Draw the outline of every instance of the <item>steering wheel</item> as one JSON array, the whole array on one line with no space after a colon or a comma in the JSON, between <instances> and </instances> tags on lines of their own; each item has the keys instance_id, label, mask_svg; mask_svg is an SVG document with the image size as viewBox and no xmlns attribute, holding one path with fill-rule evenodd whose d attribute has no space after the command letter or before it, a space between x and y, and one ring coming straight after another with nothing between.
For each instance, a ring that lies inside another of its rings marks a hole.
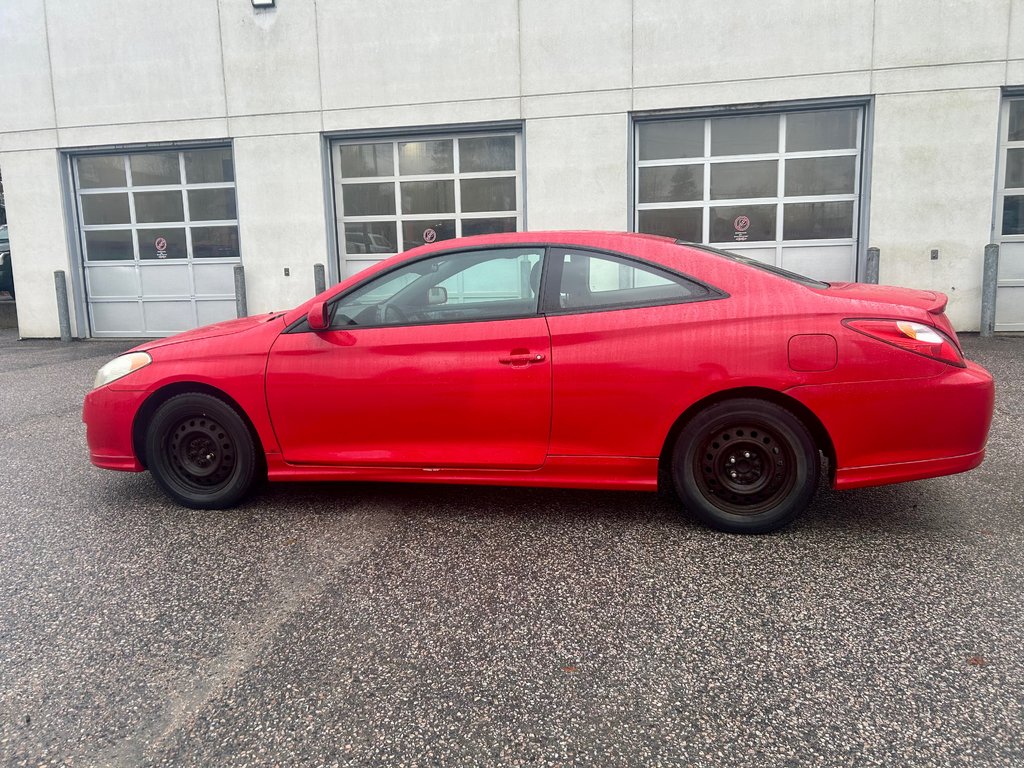
<instances>
[{"instance_id":1,"label":"steering wheel","mask_svg":"<svg viewBox=\"0 0 1024 768\"><path fill-rule=\"evenodd\" d=\"M408 316L397 306L393 304L383 304L378 308L381 310L380 314L379 323L386 325L394 325L407 323L409 320Z\"/></svg>"}]
</instances>

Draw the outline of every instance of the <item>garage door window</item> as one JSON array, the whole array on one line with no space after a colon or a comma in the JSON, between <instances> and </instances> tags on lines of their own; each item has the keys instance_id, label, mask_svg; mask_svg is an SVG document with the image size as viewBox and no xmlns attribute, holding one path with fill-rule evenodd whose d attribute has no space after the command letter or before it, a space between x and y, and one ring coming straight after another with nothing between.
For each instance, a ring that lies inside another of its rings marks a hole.
<instances>
[{"instance_id":1,"label":"garage door window","mask_svg":"<svg viewBox=\"0 0 1024 768\"><path fill-rule=\"evenodd\" d=\"M343 276L348 276L388 256L428 243L463 236L516 231L522 227L521 141L518 133L499 133L438 136L381 141L339 141L332 146L337 232Z\"/></svg>"},{"instance_id":2,"label":"garage door window","mask_svg":"<svg viewBox=\"0 0 1024 768\"><path fill-rule=\"evenodd\" d=\"M74 161L78 217L92 332L98 336L160 336L235 316L232 269L240 260L233 160L230 148L219 147L153 152L79 156Z\"/></svg>"},{"instance_id":3,"label":"garage door window","mask_svg":"<svg viewBox=\"0 0 1024 768\"><path fill-rule=\"evenodd\" d=\"M635 222L637 231L743 251L753 258L825 279L855 280L863 111L860 107L796 112L638 122L636 128Z\"/></svg>"}]
</instances>

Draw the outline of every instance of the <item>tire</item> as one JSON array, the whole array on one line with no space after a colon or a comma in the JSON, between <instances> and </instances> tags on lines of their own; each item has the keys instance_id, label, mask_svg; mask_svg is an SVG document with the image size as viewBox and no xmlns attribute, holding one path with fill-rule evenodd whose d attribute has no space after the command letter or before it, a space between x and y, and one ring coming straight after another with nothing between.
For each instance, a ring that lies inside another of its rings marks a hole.
<instances>
[{"instance_id":1,"label":"tire","mask_svg":"<svg viewBox=\"0 0 1024 768\"><path fill-rule=\"evenodd\" d=\"M808 507L817 488L820 471L819 453L811 434L801 420L785 408L766 401L746 398L720 402L700 412L686 425L677 438L672 455L672 478L684 507L706 524L718 530L735 533L768 533L784 527Z\"/></svg>"},{"instance_id":2,"label":"tire","mask_svg":"<svg viewBox=\"0 0 1024 768\"><path fill-rule=\"evenodd\" d=\"M224 509L235 505L250 491L254 483L258 461L255 443L247 424L232 406L214 396L198 393L185 393L170 398L157 409L147 428L145 439L146 456L151 475L166 494L181 505L196 509Z\"/></svg>"}]
</instances>

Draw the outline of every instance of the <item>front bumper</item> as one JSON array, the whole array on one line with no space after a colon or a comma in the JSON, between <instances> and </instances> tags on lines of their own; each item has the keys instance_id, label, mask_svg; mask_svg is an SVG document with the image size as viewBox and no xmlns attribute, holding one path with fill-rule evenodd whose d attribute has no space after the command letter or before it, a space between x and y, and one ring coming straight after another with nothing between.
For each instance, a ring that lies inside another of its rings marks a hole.
<instances>
[{"instance_id":1,"label":"front bumper","mask_svg":"<svg viewBox=\"0 0 1024 768\"><path fill-rule=\"evenodd\" d=\"M796 387L787 392L817 415L830 436L835 450L835 488L845 489L909 481L958 473L975 468L982 462L994 405L994 383L990 374L979 365L968 361L966 368L954 368L930 378L886 380Z\"/></svg>"},{"instance_id":2,"label":"front bumper","mask_svg":"<svg viewBox=\"0 0 1024 768\"><path fill-rule=\"evenodd\" d=\"M135 454L132 438L132 424L146 392L118 390L105 386L93 390L85 397L82 417L85 424L91 462L97 467L114 470L138 472L145 470Z\"/></svg>"}]
</instances>

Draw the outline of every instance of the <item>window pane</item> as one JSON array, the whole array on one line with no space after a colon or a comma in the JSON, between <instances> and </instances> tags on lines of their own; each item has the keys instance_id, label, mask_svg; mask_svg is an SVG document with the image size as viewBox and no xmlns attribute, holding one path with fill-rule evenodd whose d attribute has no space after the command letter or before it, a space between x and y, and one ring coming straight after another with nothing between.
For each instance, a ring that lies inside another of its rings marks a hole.
<instances>
[{"instance_id":1,"label":"window pane","mask_svg":"<svg viewBox=\"0 0 1024 768\"><path fill-rule=\"evenodd\" d=\"M763 161L724 163L715 163L711 165L711 199L777 197L777 172L778 162L774 160Z\"/></svg>"},{"instance_id":2,"label":"window pane","mask_svg":"<svg viewBox=\"0 0 1024 768\"><path fill-rule=\"evenodd\" d=\"M704 153L704 120L689 120L686 121L640 123L638 130L639 160L703 157Z\"/></svg>"},{"instance_id":3,"label":"window pane","mask_svg":"<svg viewBox=\"0 0 1024 768\"><path fill-rule=\"evenodd\" d=\"M440 255L403 266L388 274L371 280L339 300L331 309L333 327L400 325L519 317L536 312L538 299L532 287L531 276L538 273L543 251L530 249L506 249ZM444 292L432 289L445 288Z\"/></svg>"},{"instance_id":4,"label":"window pane","mask_svg":"<svg viewBox=\"0 0 1024 768\"><path fill-rule=\"evenodd\" d=\"M348 222L344 224L345 238L345 251L350 254L360 254L364 253L379 254L390 254L397 253L397 230L395 222L366 222L356 223Z\"/></svg>"},{"instance_id":5,"label":"window pane","mask_svg":"<svg viewBox=\"0 0 1024 768\"><path fill-rule=\"evenodd\" d=\"M516 207L516 190L515 177L502 178L466 179L460 182L461 190L461 207L464 212L514 211Z\"/></svg>"},{"instance_id":6,"label":"window pane","mask_svg":"<svg viewBox=\"0 0 1024 768\"><path fill-rule=\"evenodd\" d=\"M1015 235L1024 234L1024 195L1013 195L1004 197L1004 204L1002 234L1007 235Z\"/></svg>"},{"instance_id":7,"label":"window pane","mask_svg":"<svg viewBox=\"0 0 1024 768\"><path fill-rule=\"evenodd\" d=\"M588 254L568 253L564 255L559 301L562 308L598 309L673 303L707 295L707 289L700 285L653 268L648 268L630 261Z\"/></svg>"},{"instance_id":8,"label":"window pane","mask_svg":"<svg viewBox=\"0 0 1024 768\"><path fill-rule=\"evenodd\" d=\"M791 152L800 151L822 150L856 148L856 143L858 110L854 109L832 110L818 112L792 113L787 116L786 141L786 149Z\"/></svg>"},{"instance_id":9,"label":"window pane","mask_svg":"<svg viewBox=\"0 0 1024 768\"><path fill-rule=\"evenodd\" d=\"M515 304L515 308L505 307L490 307L486 317L517 315L536 311L536 295L532 288L530 279L534 265L540 262L541 256L540 252L522 253L511 259L506 251L494 252L495 256L471 265L439 283L448 292L447 304L452 305L502 301L508 301ZM468 254L464 258L469 262L479 259L479 254ZM499 252L507 255L498 256Z\"/></svg>"},{"instance_id":10,"label":"window pane","mask_svg":"<svg viewBox=\"0 0 1024 768\"><path fill-rule=\"evenodd\" d=\"M391 181L384 183L358 184L342 184L343 194L344 216L387 215L395 213L395 202L394 185Z\"/></svg>"},{"instance_id":11,"label":"window pane","mask_svg":"<svg viewBox=\"0 0 1024 768\"><path fill-rule=\"evenodd\" d=\"M792 196L839 194L853 193L855 188L856 170L856 157L852 156L834 157L804 158L787 160L785 168L785 195Z\"/></svg>"},{"instance_id":12,"label":"window pane","mask_svg":"<svg viewBox=\"0 0 1024 768\"><path fill-rule=\"evenodd\" d=\"M341 175L346 178L376 176L394 176L393 147L391 143L339 145Z\"/></svg>"},{"instance_id":13,"label":"window pane","mask_svg":"<svg viewBox=\"0 0 1024 768\"><path fill-rule=\"evenodd\" d=\"M454 197L454 180L440 180L438 181L401 182L402 214L454 213L455 208Z\"/></svg>"},{"instance_id":14,"label":"window pane","mask_svg":"<svg viewBox=\"0 0 1024 768\"><path fill-rule=\"evenodd\" d=\"M153 259L184 259L187 255L185 232L184 228L162 228L158 229L138 229L140 258L148 260Z\"/></svg>"},{"instance_id":15,"label":"window pane","mask_svg":"<svg viewBox=\"0 0 1024 768\"><path fill-rule=\"evenodd\" d=\"M232 182L235 180L231 148L217 148L212 149L185 151L184 156L186 180L188 184Z\"/></svg>"},{"instance_id":16,"label":"window pane","mask_svg":"<svg viewBox=\"0 0 1024 768\"><path fill-rule=\"evenodd\" d=\"M464 138L459 140L460 165L460 171L464 173L515 170L516 165L514 136L499 136L497 137L480 137Z\"/></svg>"},{"instance_id":17,"label":"window pane","mask_svg":"<svg viewBox=\"0 0 1024 768\"><path fill-rule=\"evenodd\" d=\"M703 195L703 164L697 165L669 166L639 168L639 182L638 199L639 203L686 201L700 200Z\"/></svg>"},{"instance_id":18,"label":"window pane","mask_svg":"<svg viewBox=\"0 0 1024 768\"><path fill-rule=\"evenodd\" d=\"M467 236L512 232L516 231L517 225L516 217L503 217L501 218L464 219L462 223L462 232L463 236Z\"/></svg>"},{"instance_id":19,"label":"window pane","mask_svg":"<svg viewBox=\"0 0 1024 768\"><path fill-rule=\"evenodd\" d=\"M188 194L190 217L191 221L212 220L236 220L237 214L234 189L230 188L210 189L190 190Z\"/></svg>"},{"instance_id":20,"label":"window pane","mask_svg":"<svg viewBox=\"0 0 1024 768\"><path fill-rule=\"evenodd\" d=\"M182 195L180 191L172 191L148 192L138 192L134 193L136 220L140 222L182 222L184 218Z\"/></svg>"},{"instance_id":21,"label":"window pane","mask_svg":"<svg viewBox=\"0 0 1024 768\"><path fill-rule=\"evenodd\" d=\"M112 193L110 194L90 194L81 196L83 223L87 225L94 224L130 224L130 217L127 193Z\"/></svg>"},{"instance_id":22,"label":"window pane","mask_svg":"<svg viewBox=\"0 0 1024 768\"><path fill-rule=\"evenodd\" d=\"M666 236L689 242L701 242L703 238L702 227L702 212L700 208L687 208L682 209L638 211L638 231L643 233Z\"/></svg>"},{"instance_id":23,"label":"window pane","mask_svg":"<svg viewBox=\"0 0 1024 768\"><path fill-rule=\"evenodd\" d=\"M455 238L455 220L442 220L440 221L407 221L403 223L403 241L404 251L427 243Z\"/></svg>"},{"instance_id":24,"label":"window pane","mask_svg":"<svg viewBox=\"0 0 1024 768\"><path fill-rule=\"evenodd\" d=\"M766 205L719 206L710 208L710 242L737 242L775 240L776 234L776 221L777 205Z\"/></svg>"},{"instance_id":25,"label":"window pane","mask_svg":"<svg viewBox=\"0 0 1024 768\"><path fill-rule=\"evenodd\" d=\"M440 140L436 141L408 142L398 143L400 175L412 175L446 173L452 173L454 169L453 156L453 145L451 140Z\"/></svg>"},{"instance_id":26,"label":"window pane","mask_svg":"<svg viewBox=\"0 0 1024 768\"><path fill-rule=\"evenodd\" d=\"M130 156L130 163L133 186L180 184L180 172L179 161L177 153L149 153Z\"/></svg>"},{"instance_id":27,"label":"window pane","mask_svg":"<svg viewBox=\"0 0 1024 768\"><path fill-rule=\"evenodd\" d=\"M126 176L123 156L87 156L78 158L78 176L80 188L121 187L126 187Z\"/></svg>"},{"instance_id":28,"label":"window pane","mask_svg":"<svg viewBox=\"0 0 1024 768\"><path fill-rule=\"evenodd\" d=\"M1008 141L1024 141L1024 100L1010 101Z\"/></svg>"},{"instance_id":29,"label":"window pane","mask_svg":"<svg viewBox=\"0 0 1024 768\"><path fill-rule=\"evenodd\" d=\"M853 237L853 213L854 205L852 201L835 202L793 203L784 205L784 220L783 235L786 240L829 239Z\"/></svg>"},{"instance_id":30,"label":"window pane","mask_svg":"<svg viewBox=\"0 0 1024 768\"><path fill-rule=\"evenodd\" d=\"M108 231L89 231L85 233L87 260L91 261L114 260L134 260L134 250L131 230L110 230Z\"/></svg>"},{"instance_id":31,"label":"window pane","mask_svg":"<svg viewBox=\"0 0 1024 768\"><path fill-rule=\"evenodd\" d=\"M1019 188L1024 187L1024 149L1008 149L1007 154L1005 185L1008 188Z\"/></svg>"},{"instance_id":32,"label":"window pane","mask_svg":"<svg viewBox=\"0 0 1024 768\"><path fill-rule=\"evenodd\" d=\"M193 258L236 258L240 256L237 226L202 227L195 227L191 229Z\"/></svg>"},{"instance_id":33,"label":"window pane","mask_svg":"<svg viewBox=\"0 0 1024 768\"><path fill-rule=\"evenodd\" d=\"M777 152L779 147L778 124L778 115L760 115L752 116L717 118L711 120L710 137L712 155L756 154Z\"/></svg>"}]
</instances>

